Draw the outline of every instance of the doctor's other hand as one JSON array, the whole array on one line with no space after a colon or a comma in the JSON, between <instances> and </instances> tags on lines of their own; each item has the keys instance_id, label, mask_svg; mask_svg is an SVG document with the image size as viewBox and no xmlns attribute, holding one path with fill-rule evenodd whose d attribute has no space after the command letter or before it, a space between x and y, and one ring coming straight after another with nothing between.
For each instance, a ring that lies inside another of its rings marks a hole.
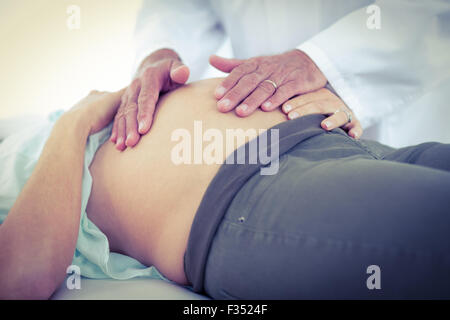
<instances>
[{"instance_id":1,"label":"doctor's other hand","mask_svg":"<svg viewBox=\"0 0 450 320\"><path fill-rule=\"evenodd\" d=\"M328 131L340 127L347 131L348 135L356 139L360 138L363 132L363 129L360 122L350 108L347 107L343 101L329 90L324 88L323 88L316 91L294 97L283 104L282 111L286 114L288 119L291 120L304 116L312 114L317 114L330 115L321 122L321 127Z\"/></svg>"},{"instance_id":2,"label":"doctor's other hand","mask_svg":"<svg viewBox=\"0 0 450 320\"><path fill-rule=\"evenodd\" d=\"M273 111L293 96L314 91L324 87L328 80L311 59L302 51L296 49L284 53L271 56L256 57L245 60L224 58L214 55L210 56L210 64L214 67L229 74L216 89L215 96L218 100L217 106L220 112L227 112L234 109L238 116L245 117L251 114L259 107L265 111Z\"/></svg>"},{"instance_id":3,"label":"doctor's other hand","mask_svg":"<svg viewBox=\"0 0 450 320\"><path fill-rule=\"evenodd\" d=\"M139 142L140 136L145 134L149 131L154 120L154 111L159 98L160 93L164 93L174 89L185 83L189 77L189 68L182 63L178 55L172 49L161 49L152 53L143 61L138 70L135 78L122 95L121 102L114 120L110 141L116 144L116 148L122 151L128 147L133 147Z\"/></svg>"}]
</instances>

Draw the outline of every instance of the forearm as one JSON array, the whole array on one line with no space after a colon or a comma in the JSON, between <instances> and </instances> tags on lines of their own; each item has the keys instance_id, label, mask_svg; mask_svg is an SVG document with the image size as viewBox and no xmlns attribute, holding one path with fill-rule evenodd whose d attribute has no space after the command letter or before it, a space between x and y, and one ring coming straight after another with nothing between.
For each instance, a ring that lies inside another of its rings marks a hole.
<instances>
[{"instance_id":1,"label":"forearm","mask_svg":"<svg viewBox=\"0 0 450 320\"><path fill-rule=\"evenodd\" d=\"M70 115L63 115L55 125L38 162L32 174L0 228L0 298L48 298L64 278L66 268L71 263L77 240L81 207L81 186L86 140L89 134L89 128Z\"/></svg>"}]
</instances>

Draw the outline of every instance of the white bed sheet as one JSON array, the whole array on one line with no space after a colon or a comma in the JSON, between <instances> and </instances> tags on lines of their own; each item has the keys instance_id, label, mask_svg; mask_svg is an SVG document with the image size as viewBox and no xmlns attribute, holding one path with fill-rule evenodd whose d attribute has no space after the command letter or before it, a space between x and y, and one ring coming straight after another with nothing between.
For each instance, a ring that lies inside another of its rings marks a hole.
<instances>
[{"instance_id":1,"label":"white bed sheet","mask_svg":"<svg viewBox=\"0 0 450 320\"><path fill-rule=\"evenodd\" d=\"M68 289L65 280L61 285L57 291L51 297L52 300L206 300L210 298L197 294L186 288L163 280L155 279L137 279L125 280L103 279L95 279L81 278L80 285L80 289Z\"/></svg>"}]
</instances>

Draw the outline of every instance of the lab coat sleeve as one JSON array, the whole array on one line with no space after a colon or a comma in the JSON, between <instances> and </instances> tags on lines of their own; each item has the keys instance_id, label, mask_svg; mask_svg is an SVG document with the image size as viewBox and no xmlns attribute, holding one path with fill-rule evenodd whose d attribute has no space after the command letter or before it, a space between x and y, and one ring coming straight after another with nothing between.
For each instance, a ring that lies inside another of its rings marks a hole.
<instances>
[{"instance_id":1,"label":"lab coat sleeve","mask_svg":"<svg viewBox=\"0 0 450 320\"><path fill-rule=\"evenodd\" d=\"M208 0L192 0L188 1L180 0L144 0L137 19L135 34L136 53L133 73L135 72L142 61L146 57L151 53L162 48L169 48L176 51L185 64L191 69L190 81L199 79L208 66L208 59L209 55L215 52L225 39L225 34L219 22L218 18L210 7Z\"/></svg>"},{"instance_id":2,"label":"lab coat sleeve","mask_svg":"<svg viewBox=\"0 0 450 320\"><path fill-rule=\"evenodd\" d=\"M308 54L326 76L329 82L342 99L356 114L365 128L372 125L401 108L406 108L413 102L444 81L450 74L450 4L448 0L440 1L436 0L430 1L384 0L386 1L375 1L374 5L354 11L301 45L297 48ZM376 27L374 11L379 7L379 29L369 27Z\"/></svg>"}]
</instances>

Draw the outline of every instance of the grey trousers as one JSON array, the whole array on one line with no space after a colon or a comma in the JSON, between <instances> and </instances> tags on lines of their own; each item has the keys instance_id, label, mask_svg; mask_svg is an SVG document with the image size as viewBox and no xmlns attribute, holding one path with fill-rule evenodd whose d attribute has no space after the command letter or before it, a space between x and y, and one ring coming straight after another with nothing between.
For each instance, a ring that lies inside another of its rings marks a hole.
<instances>
[{"instance_id":1,"label":"grey trousers","mask_svg":"<svg viewBox=\"0 0 450 320\"><path fill-rule=\"evenodd\" d=\"M213 298L220 299L414 299L418 298L433 299L450 298L450 145L430 143L399 149L394 149L368 141L354 141L339 129L329 133L323 131L296 145L280 157L279 173L272 175L253 174L241 187L230 203L212 239L204 269L204 291ZM323 118L315 116L302 120L302 125L318 127Z\"/></svg>"}]
</instances>

